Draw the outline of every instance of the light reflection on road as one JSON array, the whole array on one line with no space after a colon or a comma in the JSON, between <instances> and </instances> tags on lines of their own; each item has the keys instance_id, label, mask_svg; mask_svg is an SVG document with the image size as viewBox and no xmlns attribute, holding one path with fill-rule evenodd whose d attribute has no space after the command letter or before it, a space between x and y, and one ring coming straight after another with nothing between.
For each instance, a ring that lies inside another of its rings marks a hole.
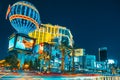
<instances>
[{"instance_id":1,"label":"light reflection on road","mask_svg":"<svg viewBox=\"0 0 120 80\"><path fill-rule=\"evenodd\" d=\"M15 75L6 73L7 74L1 75L0 76L0 80L120 80L120 76L78 76L74 77L66 76L37 76L33 75L33 77L31 74L27 73L20 73L19 75Z\"/></svg>"},{"instance_id":2,"label":"light reflection on road","mask_svg":"<svg viewBox=\"0 0 120 80\"><path fill-rule=\"evenodd\" d=\"M51 77L53 78L48 77L44 78L41 78L37 77L39 78L29 77L22 77L20 78L1 78L0 80L120 80L120 77L106 77L106 79L105 79L102 77L77 77L65 78L60 78L62 77L58 78Z\"/></svg>"}]
</instances>

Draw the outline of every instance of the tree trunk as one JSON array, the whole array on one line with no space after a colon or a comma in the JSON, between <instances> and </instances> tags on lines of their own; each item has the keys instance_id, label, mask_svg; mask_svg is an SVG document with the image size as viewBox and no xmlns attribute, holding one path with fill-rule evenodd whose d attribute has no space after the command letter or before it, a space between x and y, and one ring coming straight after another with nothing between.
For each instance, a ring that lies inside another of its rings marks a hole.
<instances>
[{"instance_id":1,"label":"tree trunk","mask_svg":"<svg viewBox=\"0 0 120 80\"><path fill-rule=\"evenodd\" d=\"M62 59L61 68L61 72L64 73L64 61L65 49L62 49Z\"/></svg>"},{"instance_id":2,"label":"tree trunk","mask_svg":"<svg viewBox=\"0 0 120 80\"><path fill-rule=\"evenodd\" d=\"M72 69L73 73L75 69L74 66L74 57L75 53L74 55L74 49L72 49L72 58L73 56L72 60L73 58L72 63L73 67L72 65Z\"/></svg>"}]
</instances>

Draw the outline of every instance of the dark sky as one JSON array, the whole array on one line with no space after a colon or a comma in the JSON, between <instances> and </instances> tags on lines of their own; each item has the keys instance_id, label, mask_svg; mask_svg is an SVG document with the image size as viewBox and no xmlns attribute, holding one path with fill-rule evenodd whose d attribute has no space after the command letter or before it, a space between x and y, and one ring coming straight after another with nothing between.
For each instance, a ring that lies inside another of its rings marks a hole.
<instances>
[{"instance_id":1,"label":"dark sky","mask_svg":"<svg viewBox=\"0 0 120 80\"><path fill-rule=\"evenodd\" d=\"M101 47L108 47L108 56L109 58L118 59L120 55L120 0L26 0L34 4L40 13L42 23L50 23L54 25L57 24L63 26L65 26L70 29L73 35L76 47L85 48L87 53L90 54L97 54L98 52L98 48ZM0 5L0 55L1 53L0 59L1 59L6 56L7 52L8 44L8 37L15 31L10 24L9 20L5 20L5 16L7 8L9 4L12 4L21 0L1 0Z\"/></svg>"}]
</instances>

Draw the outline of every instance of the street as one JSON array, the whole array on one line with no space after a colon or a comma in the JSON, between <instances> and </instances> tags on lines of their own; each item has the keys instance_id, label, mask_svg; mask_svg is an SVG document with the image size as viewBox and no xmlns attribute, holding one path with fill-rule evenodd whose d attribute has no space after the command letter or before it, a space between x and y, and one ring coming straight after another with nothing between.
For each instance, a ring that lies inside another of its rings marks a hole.
<instances>
[{"instance_id":1,"label":"street","mask_svg":"<svg viewBox=\"0 0 120 80\"><path fill-rule=\"evenodd\" d=\"M120 77L118 76L105 76L93 75L89 75L87 74L88 75L83 74L85 75L81 74L69 74L71 75L65 74L60 75L62 74L45 74L31 73L20 72L22 73L15 72L12 72L10 73L0 73L0 80L54 80L52 79L59 80L104 80L106 78L108 80L120 80Z\"/></svg>"}]
</instances>

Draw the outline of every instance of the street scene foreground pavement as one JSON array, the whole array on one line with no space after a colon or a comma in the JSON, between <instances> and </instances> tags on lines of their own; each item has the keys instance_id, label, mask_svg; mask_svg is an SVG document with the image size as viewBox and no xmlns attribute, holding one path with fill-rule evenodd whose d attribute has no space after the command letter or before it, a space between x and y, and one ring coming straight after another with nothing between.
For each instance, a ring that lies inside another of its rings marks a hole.
<instances>
[{"instance_id":1,"label":"street scene foreground pavement","mask_svg":"<svg viewBox=\"0 0 120 80\"><path fill-rule=\"evenodd\" d=\"M12 73L0 73L0 80L51 80L55 79L56 80L120 80L120 76L103 76L96 74L48 74L34 73L22 73L24 72L20 73L14 72Z\"/></svg>"}]
</instances>

